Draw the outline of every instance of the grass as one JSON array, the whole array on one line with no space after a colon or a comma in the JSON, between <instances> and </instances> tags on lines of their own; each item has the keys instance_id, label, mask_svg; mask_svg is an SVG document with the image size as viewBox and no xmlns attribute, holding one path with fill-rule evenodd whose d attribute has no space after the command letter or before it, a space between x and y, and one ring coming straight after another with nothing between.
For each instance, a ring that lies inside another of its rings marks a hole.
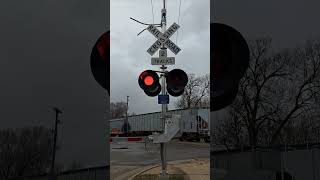
<instances>
[{"instance_id":1,"label":"grass","mask_svg":"<svg viewBox=\"0 0 320 180\"><path fill-rule=\"evenodd\" d=\"M155 174L143 174L145 175L140 175L136 176L133 180L160 180L160 176ZM184 180L184 176L182 175L169 175L169 180Z\"/></svg>"}]
</instances>

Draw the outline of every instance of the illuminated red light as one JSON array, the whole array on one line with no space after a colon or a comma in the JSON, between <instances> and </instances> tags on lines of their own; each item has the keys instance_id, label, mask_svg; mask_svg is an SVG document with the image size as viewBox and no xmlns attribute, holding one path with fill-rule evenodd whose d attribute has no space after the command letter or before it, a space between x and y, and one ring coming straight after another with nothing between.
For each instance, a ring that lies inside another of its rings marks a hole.
<instances>
[{"instance_id":1,"label":"illuminated red light","mask_svg":"<svg viewBox=\"0 0 320 180\"><path fill-rule=\"evenodd\" d=\"M149 76L145 77L144 81L145 85L149 86L153 84L154 82L154 81L153 77Z\"/></svg>"},{"instance_id":2,"label":"illuminated red light","mask_svg":"<svg viewBox=\"0 0 320 180\"><path fill-rule=\"evenodd\" d=\"M147 95L151 97L157 96L160 92L161 90L161 86L159 82L159 77L157 73L155 71L151 70L145 70L139 75L138 82L139 85L143 90L146 94Z\"/></svg>"}]
</instances>

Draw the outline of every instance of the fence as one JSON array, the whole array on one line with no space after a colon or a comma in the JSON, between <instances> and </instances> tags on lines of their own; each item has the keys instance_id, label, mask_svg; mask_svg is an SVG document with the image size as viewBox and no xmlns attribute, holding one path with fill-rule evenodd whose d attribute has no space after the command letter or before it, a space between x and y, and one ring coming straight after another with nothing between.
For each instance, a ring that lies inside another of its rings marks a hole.
<instances>
[{"instance_id":1,"label":"fence","mask_svg":"<svg viewBox=\"0 0 320 180\"><path fill-rule=\"evenodd\" d=\"M230 180L236 177L249 179L253 177L260 179L273 180L283 179L288 180L320 180L320 149L318 144L314 145L294 146L284 146L276 148L261 148L251 151L247 149L243 150L221 151L211 152L211 172L220 172L224 175L214 179Z\"/></svg>"},{"instance_id":2,"label":"fence","mask_svg":"<svg viewBox=\"0 0 320 180\"><path fill-rule=\"evenodd\" d=\"M57 174L55 180L109 180L110 178L110 166L100 166L102 167L97 167L89 168L74 170L65 171ZM25 177L23 177L11 179L9 180L52 180L49 176L48 174L42 174L44 175Z\"/></svg>"}]
</instances>

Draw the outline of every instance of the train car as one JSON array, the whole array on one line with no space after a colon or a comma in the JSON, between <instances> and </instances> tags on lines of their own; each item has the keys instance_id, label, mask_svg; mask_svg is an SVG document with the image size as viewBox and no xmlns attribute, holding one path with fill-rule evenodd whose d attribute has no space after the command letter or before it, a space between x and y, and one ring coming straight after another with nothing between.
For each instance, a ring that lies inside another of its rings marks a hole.
<instances>
[{"instance_id":1,"label":"train car","mask_svg":"<svg viewBox=\"0 0 320 180\"><path fill-rule=\"evenodd\" d=\"M186 109L172 110L167 112L167 116L168 115L176 114L181 115L181 127L180 127L182 135L180 138L181 141L186 140L200 141L202 139L207 142L210 140L210 134L209 109L205 109L201 108L202 109ZM161 112L156 112L154 113L150 113L130 116L128 117L129 127L129 133L125 136L146 136L150 135L155 132L161 132L163 129L163 123L161 117ZM125 118L116 119L110 120L110 126L111 136L124 136L123 129Z\"/></svg>"},{"instance_id":2,"label":"train car","mask_svg":"<svg viewBox=\"0 0 320 180\"><path fill-rule=\"evenodd\" d=\"M116 119L113 119L109 121L110 125L110 131L111 137L118 136L122 136L123 134L122 127L123 129L124 118L120 118Z\"/></svg>"},{"instance_id":3,"label":"train car","mask_svg":"<svg viewBox=\"0 0 320 180\"><path fill-rule=\"evenodd\" d=\"M189 141L199 141L202 139L206 142L210 142L210 128L209 113L210 113L209 109L205 109L201 108L202 109L195 109L191 110L193 111L192 116L190 116L191 120L187 121L182 115L182 127L180 128L182 133L181 137L179 139L182 141L186 140ZM187 128L186 129L185 124L187 124Z\"/></svg>"},{"instance_id":4,"label":"train car","mask_svg":"<svg viewBox=\"0 0 320 180\"><path fill-rule=\"evenodd\" d=\"M203 139L206 142L210 142L210 110L208 109L198 109L198 129L199 137Z\"/></svg>"}]
</instances>

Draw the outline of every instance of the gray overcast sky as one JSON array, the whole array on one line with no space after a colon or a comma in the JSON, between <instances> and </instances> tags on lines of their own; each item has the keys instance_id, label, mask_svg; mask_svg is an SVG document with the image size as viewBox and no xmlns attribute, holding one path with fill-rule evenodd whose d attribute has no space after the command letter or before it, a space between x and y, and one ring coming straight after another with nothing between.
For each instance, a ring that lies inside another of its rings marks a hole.
<instances>
[{"instance_id":1,"label":"gray overcast sky","mask_svg":"<svg viewBox=\"0 0 320 180\"><path fill-rule=\"evenodd\" d=\"M216 0L211 2L211 22L218 22L225 23L234 27L240 31L247 39L252 39L263 36L268 36L273 38L273 45L277 48L286 48L293 47L303 42L308 39L320 38L320 25L319 21L320 13L319 9L320 5L320 0L270 0L266 1L260 0L243 0L239 1L231 0Z\"/></svg>"},{"instance_id":2,"label":"gray overcast sky","mask_svg":"<svg viewBox=\"0 0 320 180\"><path fill-rule=\"evenodd\" d=\"M0 128L10 127L15 128L36 125L45 125L53 128L54 120L54 113L50 107L57 106L63 109L64 113L61 117L62 122L59 126L58 142L59 150L57 155L58 161L66 165L75 160L85 165L105 165L107 161L106 121L105 114L107 104L106 93L95 81L91 73L89 59L92 47L100 35L107 30L108 26L107 16L109 8L105 0L88 1L84 0L69 1L59 0L37 0L27 1L1 0L0 5L0 99Z\"/></svg>"},{"instance_id":3,"label":"gray overcast sky","mask_svg":"<svg viewBox=\"0 0 320 180\"><path fill-rule=\"evenodd\" d=\"M90 72L89 59L91 49L96 40L105 29L109 29L108 20L109 10L108 3L104 0L72 0L68 1L60 0L34 0L30 1L0 0L0 7L0 112L1 116L0 128L15 127L24 127L30 125L44 124L52 126L54 118L49 106L56 105L60 106L65 110L62 118L63 124L59 127L61 148L58 157L65 161L74 159L89 163L96 162L105 163L105 123L106 93L94 80ZM318 38L320 34L319 12L320 0L271 0L267 1L257 0L216 0L211 2L211 22L220 22L232 25L240 31L246 37L250 39L256 37L268 35L272 37L277 47L290 47L309 39ZM148 31L137 37L136 35L144 26L131 21L130 16L143 21L152 21L150 0L129 0L127 5L127 9L123 10L119 7L112 7L111 12L118 13L117 20L123 27L121 36L126 37L119 41L112 40L111 45L115 43L127 44L124 51L127 58L121 58L118 53L114 53L111 60L112 76L122 73L118 82L111 81L111 88L115 93L114 98L125 100L127 94L132 96L130 105L141 103L147 110L160 109L154 98L147 98L139 88L137 82L137 77L142 70L153 67L150 64L150 57L146 52L147 48L153 43L154 39ZM201 64L206 63L208 58L199 58L194 51L207 51L206 39L200 40L197 36L192 36L192 32L206 36L206 32L200 32L208 19L204 16L209 10L208 2L204 0L182 0L182 9L190 9L181 15L178 44L183 50L178 54L176 67L180 67L188 72L200 73L202 68L208 70L208 63L204 68ZM177 20L178 10L178 0L170 0L168 12L168 25ZM160 0L154 0L155 21L159 21ZM119 67L123 60L127 63L116 71L112 68ZM138 94L129 94L131 89ZM112 3L117 2L125 2L120 0L113 0ZM136 6L135 2L141 2L141 6ZM171 38L175 43L175 35ZM133 108L129 111L139 111ZM191 65L191 61L197 62Z\"/></svg>"},{"instance_id":4,"label":"gray overcast sky","mask_svg":"<svg viewBox=\"0 0 320 180\"><path fill-rule=\"evenodd\" d=\"M157 104L157 97L150 97L146 96L139 86L137 80L139 75L143 70L150 69L159 70L159 66L151 66L151 57L146 51L155 41L154 36L147 31L143 32L140 36L136 36L145 26L130 20L130 16L142 22L153 23L151 0L112 0L110 5L111 7L111 63L111 101L125 101L128 94L130 96L129 105L129 112L142 113L159 111L161 106ZM187 73L192 73L198 76L206 74L209 74L210 38L210 11L209 0L182 0L181 6L180 19L179 18L179 0L171 0L167 2L167 28L174 22L179 23L180 27L177 40L177 32L170 39L179 46L182 50L176 57L176 66L168 66L170 70L176 68L182 69ZM153 0L154 19L154 23L159 23L161 19L161 10L163 6L162 0ZM168 56L173 56L175 55L168 50ZM176 98L170 97L172 103ZM174 108L171 102L169 108ZM158 52L153 56L158 57Z\"/></svg>"}]
</instances>

